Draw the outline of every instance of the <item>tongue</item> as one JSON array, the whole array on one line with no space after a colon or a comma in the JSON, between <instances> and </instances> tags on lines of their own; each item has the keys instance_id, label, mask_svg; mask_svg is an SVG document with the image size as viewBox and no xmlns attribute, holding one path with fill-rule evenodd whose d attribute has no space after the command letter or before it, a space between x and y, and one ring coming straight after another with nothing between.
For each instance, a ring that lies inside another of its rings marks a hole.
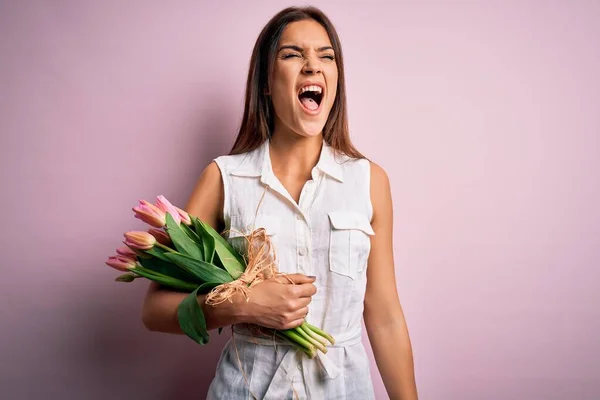
<instances>
[{"instance_id":1,"label":"tongue","mask_svg":"<svg viewBox=\"0 0 600 400\"><path fill-rule=\"evenodd\" d=\"M304 97L300 99L301 102L304 106L305 107L310 110L314 110L318 109L318 105L312 98Z\"/></svg>"}]
</instances>

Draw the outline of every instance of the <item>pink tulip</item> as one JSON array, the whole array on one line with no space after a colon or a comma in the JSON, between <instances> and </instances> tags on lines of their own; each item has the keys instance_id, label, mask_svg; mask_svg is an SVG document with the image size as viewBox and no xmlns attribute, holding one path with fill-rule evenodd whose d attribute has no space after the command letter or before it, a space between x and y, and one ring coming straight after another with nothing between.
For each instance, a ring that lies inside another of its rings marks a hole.
<instances>
[{"instance_id":1,"label":"pink tulip","mask_svg":"<svg viewBox=\"0 0 600 400\"><path fill-rule=\"evenodd\" d=\"M150 249L156 244L156 239L150 233L142 231L131 231L124 234L126 239L123 243L132 249L145 250Z\"/></svg>"},{"instance_id":2,"label":"pink tulip","mask_svg":"<svg viewBox=\"0 0 600 400\"><path fill-rule=\"evenodd\" d=\"M171 216L175 221L178 226L181 222L181 218L179 212L178 212L176 207L171 204L163 195L159 195L157 198L156 206L164 212L167 213L171 214Z\"/></svg>"},{"instance_id":3,"label":"pink tulip","mask_svg":"<svg viewBox=\"0 0 600 400\"><path fill-rule=\"evenodd\" d=\"M127 272L132 268L136 268L136 261L131 258L118 255L119 256L114 256L110 257L106 262L107 265L120 271Z\"/></svg>"},{"instance_id":4,"label":"pink tulip","mask_svg":"<svg viewBox=\"0 0 600 400\"><path fill-rule=\"evenodd\" d=\"M166 223L166 219L165 212L158 207L144 200L139 201L140 204L132 209L135 213L135 217L152 226L158 228L164 227Z\"/></svg>"},{"instance_id":5,"label":"pink tulip","mask_svg":"<svg viewBox=\"0 0 600 400\"><path fill-rule=\"evenodd\" d=\"M152 228L147 231L159 242L159 243L165 246L169 246L169 248L172 244L172 242L170 237L164 230L153 228Z\"/></svg>"},{"instance_id":6,"label":"pink tulip","mask_svg":"<svg viewBox=\"0 0 600 400\"><path fill-rule=\"evenodd\" d=\"M177 211L181 219L182 223L188 226L192 226L192 222L191 218L187 212L175 206L174 207Z\"/></svg>"},{"instance_id":7,"label":"pink tulip","mask_svg":"<svg viewBox=\"0 0 600 400\"><path fill-rule=\"evenodd\" d=\"M116 250L117 254L122 256L127 257L134 259L137 257L137 253L128 247L124 246L122 247L121 247Z\"/></svg>"}]
</instances>

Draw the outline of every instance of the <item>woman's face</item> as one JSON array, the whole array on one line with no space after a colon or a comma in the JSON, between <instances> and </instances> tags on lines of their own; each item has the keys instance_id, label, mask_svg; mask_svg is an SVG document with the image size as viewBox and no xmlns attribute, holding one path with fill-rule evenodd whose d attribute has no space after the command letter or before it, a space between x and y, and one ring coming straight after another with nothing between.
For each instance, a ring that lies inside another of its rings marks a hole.
<instances>
[{"instance_id":1,"label":"woman's face","mask_svg":"<svg viewBox=\"0 0 600 400\"><path fill-rule=\"evenodd\" d=\"M320 24L312 20L304 20L290 23L283 31L277 52L270 82L270 91L275 112L275 132L286 131L306 137L312 137L321 134L334 102L337 90L338 74L335 56L330 40L326 31Z\"/></svg>"}]
</instances>

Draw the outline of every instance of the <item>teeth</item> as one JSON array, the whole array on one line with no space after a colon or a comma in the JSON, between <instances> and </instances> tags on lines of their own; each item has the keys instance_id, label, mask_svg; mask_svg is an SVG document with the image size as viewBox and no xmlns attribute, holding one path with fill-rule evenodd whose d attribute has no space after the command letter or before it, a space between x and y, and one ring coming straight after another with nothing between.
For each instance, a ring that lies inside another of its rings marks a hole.
<instances>
[{"instance_id":1,"label":"teeth","mask_svg":"<svg viewBox=\"0 0 600 400\"><path fill-rule=\"evenodd\" d=\"M306 86L301 88L299 94L301 94L308 91L313 91L320 94L322 92L322 88L318 86L314 85L309 85L311 86Z\"/></svg>"}]
</instances>

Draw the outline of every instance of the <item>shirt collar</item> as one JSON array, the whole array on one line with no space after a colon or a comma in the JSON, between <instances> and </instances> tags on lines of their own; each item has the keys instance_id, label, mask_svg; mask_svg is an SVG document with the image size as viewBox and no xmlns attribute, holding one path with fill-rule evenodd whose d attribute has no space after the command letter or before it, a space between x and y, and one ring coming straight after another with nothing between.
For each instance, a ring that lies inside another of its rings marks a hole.
<instances>
[{"instance_id":1,"label":"shirt collar","mask_svg":"<svg viewBox=\"0 0 600 400\"><path fill-rule=\"evenodd\" d=\"M316 166L320 170L331 177L343 183L343 169L339 159L336 155L333 149L323 140L323 145L319 160Z\"/></svg>"},{"instance_id":2,"label":"shirt collar","mask_svg":"<svg viewBox=\"0 0 600 400\"><path fill-rule=\"evenodd\" d=\"M266 140L256 149L247 153L242 162L230 173L235 176L258 177L264 178L269 174L273 174L271 164L269 149L269 140ZM343 169L333 149L324 141L323 142L320 157L318 162L316 168L331 177L343 183Z\"/></svg>"}]
</instances>

